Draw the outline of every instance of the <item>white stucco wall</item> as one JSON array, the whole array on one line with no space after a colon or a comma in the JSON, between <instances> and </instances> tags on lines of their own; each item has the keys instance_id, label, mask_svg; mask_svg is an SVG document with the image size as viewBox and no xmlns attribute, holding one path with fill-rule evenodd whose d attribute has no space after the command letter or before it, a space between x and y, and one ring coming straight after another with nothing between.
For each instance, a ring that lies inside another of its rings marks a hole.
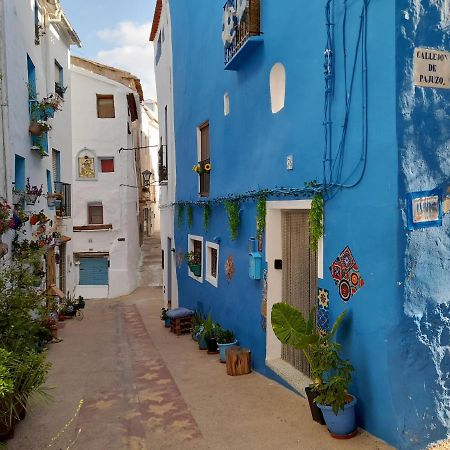
<instances>
[{"instance_id":1,"label":"white stucco wall","mask_svg":"<svg viewBox=\"0 0 450 450\"><path fill-rule=\"evenodd\" d=\"M175 202L176 178L176 156L174 122L174 108L172 78L173 80L173 65L170 10L169 0L164 0L160 19L159 28L154 41L155 55L157 55L157 50L159 33L164 29L164 41L161 45L161 55L158 61L155 60L155 68L158 102L160 133L163 144L167 145L169 174L167 184L163 184L160 189L161 221L161 243L166 259L163 278L165 303L169 300L169 291L171 296L172 307L178 307L178 286L176 272L176 252L170 251L175 248L174 231L174 208L164 206ZM172 249L168 248L168 239L172 240ZM165 123L165 109L167 105L167 123ZM167 273L169 265L171 269L171 274ZM170 266L166 261L170 257ZM171 286L167 286L170 280Z\"/></svg>"},{"instance_id":2,"label":"white stucco wall","mask_svg":"<svg viewBox=\"0 0 450 450\"><path fill-rule=\"evenodd\" d=\"M6 149L8 197L10 200L15 174L15 154L25 158L25 172L32 185L44 185L43 193L47 195L47 170L52 171L51 152L53 148L61 152L61 182L71 183L72 175L72 160L71 111L70 102L71 92L69 72L70 42L64 32L59 32L56 25L48 24L39 44L35 44L34 0L24 0L22 1L6 1L0 2L2 10L2 90L3 130L4 144ZM37 94L39 100L55 91L55 58L63 69L64 75L64 85L68 87L62 105L62 111L56 111L54 119L48 119L53 128L49 133L49 157L41 159L36 151L31 150L31 139L28 131L29 123L27 54L31 58L36 69ZM56 223L55 209L48 209L46 197L42 196L34 206L27 206L26 211L31 213L42 210ZM67 261L66 290L72 292L74 286L71 241L67 246ZM70 238L72 235L72 218L65 218L60 223L62 232ZM32 237L32 229L29 223L24 226L27 238ZM13 232L8 232L2 239L10 242L13 236Z\"/></svg>"},{"instance_id":3,"label":"white stucco wall","mask_svg":"<svg viewBox=\"0 0 450 450\"><path fill-rule=\"evenodd\" d=\"M108 297L113 298L131 293L137 287L137 269L139 254L138 211L138 197L134 151L119 151L120 148L130 148L135 146L132 135L128 134L128 109L126 94L133 92L128 88L109 79L73 65L71 72L74 99L72 103L73 127L74 226L88 225L88 202L102 202L103 208L104 224L112 224L112 230L74 232L74 253L109 253L109 289L94 288L77 286L77 292L88 298ZM77 156L79 152L85 148L95 153L97 173L96 180L78 180ZM114 95L115 118L103 119L97 117L96 94ZM114 173L101 173L99 157L114 157Z\"/></svg>"}]
</instances>

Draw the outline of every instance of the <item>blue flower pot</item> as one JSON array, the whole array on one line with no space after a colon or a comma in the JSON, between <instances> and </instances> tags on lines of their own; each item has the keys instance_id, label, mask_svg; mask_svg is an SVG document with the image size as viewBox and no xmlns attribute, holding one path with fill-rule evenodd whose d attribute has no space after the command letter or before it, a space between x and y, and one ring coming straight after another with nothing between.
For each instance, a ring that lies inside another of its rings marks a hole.
<instances>
[{"instance_id":1,"label":"blue flower pot","mask_svg":"<svg viewBox=\"0 0 450 450\"><path fill-rule=\"evenodd\" d=\"M165 328L170 328L171 326L171 320L170 318L166 318L164 321L165 325Z\"/></svg>"},{"instance_id":2,"label":"blue flower pot","mask_svg":"<svg viewBox=\"0 0 450 450\"><path fill-rule=\"evenodd\" d=\"M202 350L207 350L207 345L205 340L204 337L201 337L198 341L199 349Z\"/></svg>"},{"instance_id":3,"label":"blue flower pot","mask_svg":"<svg viewBox=\"0 0 450 450\"><path fill-rule=\"evenodd\" d=\"M330 433L343 436L352 434L356 429L355 407L358 399L352 395L353 400L344 406L344 410L339 410L337 416L332 410L331 406L324 405L317 403L317 406L321 409L327 426Z\"/></svg>"},{"instance_id":4,"label":"blue flower pot","mask_svg":"<svg viewBox=\"0 0 450 450\"><path fill-rule=\"evenodd\" d=\"M217 344L219 348L220 358L220 362L225 363L226 361L226 353L229 348L233 346L237 345L238 341L236 339L233 343L221 344L219 343Z\"/></svg>"},{"instance_id":5,"label":"blue flower pot","mask_svg":"<svg viewBox=\"0 0 450 450\"><path fill-rule=\"evenodd\" d=\"M54 118L55 109L51 107L49 107L45 109L44 113L46 117L50 118Z\"/></svg>"}]
</instances>

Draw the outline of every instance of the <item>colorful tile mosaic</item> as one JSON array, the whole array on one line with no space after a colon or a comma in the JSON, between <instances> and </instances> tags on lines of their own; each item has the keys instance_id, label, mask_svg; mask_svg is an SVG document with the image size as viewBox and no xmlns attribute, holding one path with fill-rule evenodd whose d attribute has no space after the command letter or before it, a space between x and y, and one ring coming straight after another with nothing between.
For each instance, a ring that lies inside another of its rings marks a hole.
<instances>
[{"instance_id":1,"label":"colorful tile mosaic","mask_svg":"<svg viewBox=\"0 0 450 450\"><path fill-rule=\"evenodd\" d=\"M316 319L317 326L317 330L320 336L324 337L328 334L329 320L329 291L325 289L318 288L318 298L317 321Z\"/></svg>"},{"instance_id":2,"label":"colorful tile mosaic","mask_svg":"<svg viewBox=\"0 0 450 450\"><path fill-rule=\"evenodd\" d=\"M323 330L327 332L329 327L329 309L318 308L317 313L317 326L319 330Z\"/></svg>"},{"instance_id":3,"label":"colorful tile mosaic","mask_svg":"<svg viewBox=\"0 0 450 450\"><path fill-rule=\"evenodd\" d=\"M360 273L359 268L348 245L332 264L330 267L330 271L333 279L338 287L339 294L344 302L348 302L353 295L355 295L358 290L364 286L364 281Z\"/></svg>"},{"instance_id":4,"label":"colorful tile mosaic","mask_svg":"<svg viewBox=\"0 0 450 450\"><path fill-rule=\"evenodd\" d=\"M329 292L328 290L319 288L318 291L318 307L321 308L328 309L329 307Z\"/></svg>"}]
</instances>

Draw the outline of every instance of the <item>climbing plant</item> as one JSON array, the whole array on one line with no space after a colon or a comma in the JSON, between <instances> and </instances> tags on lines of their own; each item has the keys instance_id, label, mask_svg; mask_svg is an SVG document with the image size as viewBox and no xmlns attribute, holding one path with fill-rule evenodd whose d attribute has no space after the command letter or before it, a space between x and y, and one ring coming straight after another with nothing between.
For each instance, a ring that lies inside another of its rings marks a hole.
<instances>
[{"instance_id":1,"label":"climbing plant","mask_svg":"<svg viewBox=\"0 0 450 450\"><path fill-rule=\"evenodd\" d=\"M181 204L181 203L177 205L177 221L179 228L182 225L184 217L184 204Z\"/></svg>"},{"instance_id":2,"label":"climbing plant","mask_svg":"<svg viewBox=\"0 0 450 450\"><path fill-rule=\"evenodd\" d=\"M238 236L240 222L239 211L239 201L227 200L223 203L228 215L229 224L231 239L236 240Z\"/></svg>"},{"instance_id":3,"label":"climbing plant","mask_svg":"<svg viewBox=\"0 0 450 450\"><path fill-rule=\"evenodd\" d=\"M322 194L316 194L312 200L311 208L309 214L309 223L310 243L310 247L313 251L318 249L318 244L323 235L324 230L323 227L323 199Z\"/></svg>"},{"instance_id":4,"label":"climbing plant","mask_svg":"<svg viewBox=\"0 0 450 450\"><path fill-rule=\"evenodd\" d=\"M193 209L192 205L189 205L187 208L187 221L189 228L191 228L193 224Z\"/></svg>"},{"instance_id":5,"label":"climbing plant","mask_svg":"<svg viewBox=\"0 0 450 450\"><path fill-rule=\"evenodd\" d=\"M207 202L204 207L203 214L203 223L205 231L207 231L209 227L209 223L211 214L211 207L209 202Z\"/></svg>"},{"instance_id":6,"label":"climbing plant","mask_svg":"<svg viewBox=\"0 0 450 450\"><path fill-rule=\"evenodd\" d=\"M261 239L263 234L265 230L266 222L266 196L260 196L258 199L256 208L257 212L256 220L257 238L258 240Z\"/></svg>"}]
</instances>

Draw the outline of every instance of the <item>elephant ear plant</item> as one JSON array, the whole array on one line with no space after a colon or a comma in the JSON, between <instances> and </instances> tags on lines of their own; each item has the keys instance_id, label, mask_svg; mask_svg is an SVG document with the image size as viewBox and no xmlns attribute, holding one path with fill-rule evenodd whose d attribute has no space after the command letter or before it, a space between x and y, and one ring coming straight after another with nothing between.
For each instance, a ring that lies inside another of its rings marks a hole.
<instances>
[{"instance_id":1,"label":"elephant ear plant","mask_svg":"<svg viewBox=\"0 0 450 450\"><path fill-rule=\"evenodd\" d=\"M329 406L337 416L339 410L343 410L348 398L347 390L351 380L351 373L354 369L348 361L341 358L339 354L341 346L333 340L346 315L346 311L340 314L333 326L331 332L324 336L320 336L315 330L315 308L311 311L307 322L300 311L284 303L278 303L273 306L271 318L273 330L276 336L282 343L303 351L311 370L312 383L310 387L316 395L315 402Z\"/></svg>"}]
</instances>

